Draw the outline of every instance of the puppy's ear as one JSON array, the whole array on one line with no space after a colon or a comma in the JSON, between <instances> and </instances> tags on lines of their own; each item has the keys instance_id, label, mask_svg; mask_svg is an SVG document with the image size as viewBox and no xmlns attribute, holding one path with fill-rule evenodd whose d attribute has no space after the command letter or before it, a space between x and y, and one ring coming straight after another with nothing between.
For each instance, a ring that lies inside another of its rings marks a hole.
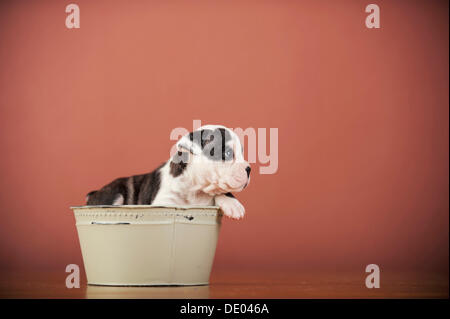
<instances>
[{"instance_id":1,"label":"puppy's ear","mask_svg":"<svg viewBox=\"0 0 450 319\"><path fill-rule=\"evenodd\" d=\"M170 174L174 177L176 177L182 174L187 166L189 159L190 153L186 151L177 151L177 152L172 158L170 162Z\"/></svg>"},{"instance_id":2,"label":"puppy's ear","mask_svg":"<svg viewBox=\"0 0 450 319\"><path fill-rule=\"evenodd\" d=\"M187 151L192 154L197 155L201 153L202 152L201 145L201 131L194 131L182 137L177 143L177 149L182 152Z\"/></svg>"},{"instance_id":3,"label":"puppy's ear","mask_svg":"<svg viewBox=\"0 0 450 319\"><path fill-rule=\"evenodd\" d=\"M184 151L179 150L173 156L170 163L187 165L189 161L189 157L190 153L186 151L182 150Z\"/></svg>"}]
</instances>

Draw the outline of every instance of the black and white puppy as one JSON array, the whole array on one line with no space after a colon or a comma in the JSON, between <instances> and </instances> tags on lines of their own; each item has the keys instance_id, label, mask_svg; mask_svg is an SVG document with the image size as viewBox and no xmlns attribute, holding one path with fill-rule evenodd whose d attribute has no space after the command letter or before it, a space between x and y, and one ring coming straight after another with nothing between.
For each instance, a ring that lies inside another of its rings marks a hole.
<instances>
[{"instance_id":1,"label":"black and white puppy","mask_svg":"<svg viewBox=\"0 0 450 319\"><path fill-rule=\"evenodd\" d=\"M90 192L87 196L87 205L214 205L218 205L225 215L238 220L244 216L245 210L241 203L233 196L231 192L241 192L250 182L250 166L243 156L243 149L239 137L231 130L221 125L206 125L180 139L176 145L177 153L151 173L119 178L97 191Z\"/></svg>"}]
</instances>

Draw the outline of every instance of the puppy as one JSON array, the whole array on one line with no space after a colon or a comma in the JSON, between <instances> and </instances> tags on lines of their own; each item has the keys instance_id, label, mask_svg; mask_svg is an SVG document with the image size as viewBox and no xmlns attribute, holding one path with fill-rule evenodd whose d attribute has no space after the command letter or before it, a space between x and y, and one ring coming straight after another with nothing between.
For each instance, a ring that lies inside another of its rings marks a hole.
<instances>
[{"instance_id":1,"label":"puppy","mask_svg":"<svg viewBox=\"0 0 450 319\"><path fill-rule=\"evenodd\" d=\"M218 205L226 216L236 219L243 218L245 210L241 203L233 196L231 192L240 192L249 184L251 167L243 157L243 149L238 136L231 130L221 125L206 125L180 139L176 144L177 152L174 156L151 173L119 178L113 181L99 190L90 192L87 196L87 205L214 205Z\"/></svg>"}]
</instances>

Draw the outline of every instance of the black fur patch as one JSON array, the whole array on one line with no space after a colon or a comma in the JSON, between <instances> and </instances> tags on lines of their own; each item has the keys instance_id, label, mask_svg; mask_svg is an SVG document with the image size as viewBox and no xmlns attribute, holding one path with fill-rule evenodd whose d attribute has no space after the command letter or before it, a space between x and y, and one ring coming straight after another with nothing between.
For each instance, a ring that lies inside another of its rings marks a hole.
<instances>
[{"instance_id":1,"label":"black fur patch","mask_svg":"<svg viewBox=\"0 0 450 319\"><path fill-rule=\"evenodd\" d=\"M225 155L227 148L226 143L232 139L232 137L229 131L223 128L218 128L213 130L209 129L204 129L200 131L194 131L189 134L189 139L195 143L201 146L204 155L213 160L219 161L220 160L226 160L226 155Z\"/></svg>"},{"instance_id":2,"label":"black fur patch","mask_svg":"<svg viewBox=\"0 0 450 319\"><path fill-rule=\"evenodd\" d=\"M179 176L183 173L186 167L188 162L189 156L187 152L183 152L179 151L174 156L170 163L170 174L175 177Z\"/></svg>"},{"instance_id":3,"label":"black fur patch","mask_svg":"<svg viewBox=\"0 0 450 319\"><path fill-rule=\"evenodd\" d=\"M132 205L137 204L150 205L153 201L160 188L161 179L160 174L160 170L163 164L151 173L132 176L134 190L133 197L130 202L128 198L128 190L127 183L129 178L125 177L119 178L106 185L98 191L93 191L88 194L88 198L87 205L112 205L119 194L123 196L124 200L124 205Z\"/></svg>"},{"instance_id":4,"label":"black fur patch","mask_svg":"<svg viewBox=\"0 0 450 319\"><path fill-rule=\"evenodd\" d=\"M99 190L88 193L88 198L87 205L112 205L114 201L120 193L123 196L125 201L127 200L127 177L123 177L115 180L105 186ZM126 204L126 202L123 203Z\"/></svg>"},{"instance_id":5,"label":"black fur patch","mask_svg":"<svg viewBox=\"0 0 450 319\"><path fill-rule=\"evenodd\" d=\"M156 195L159 190L161 181L160 171L160 167L154 171L150 173L145 175L138 197L138 204L150 205L153 201Z\"/></svg>"},{"instance_id":6,"label":"black fur patch","mask_svg":"<svg viewBox=\"0 0 450 319\"><path fill-rule=\"evenodd\" d=\"M88 193L87 196L90 196L96 193L98 191L92 191Z\"/></svg>"},{"instance_id":7,"label":"black fur patch","mask_svg":"<svg viewBox=\"0 0 450 319\"><path fill-rule=\"evenodd\" d=\"M133 204L137 204L138 202L138 200L141 189L142 184L147 174L141 174L143 175L138 175L132 176L133 185L134 189L133 198Z\"/></svg>"}]
</instances>

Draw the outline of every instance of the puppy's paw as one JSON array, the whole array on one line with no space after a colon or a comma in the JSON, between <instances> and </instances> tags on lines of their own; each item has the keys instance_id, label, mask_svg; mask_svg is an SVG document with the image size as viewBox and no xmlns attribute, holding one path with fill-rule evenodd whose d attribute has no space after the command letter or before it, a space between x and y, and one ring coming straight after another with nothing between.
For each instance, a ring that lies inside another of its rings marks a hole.
<instances>
[{"instance_id":1,"label":"puppy's paw","mask_svg":"<svg viewBox=\"0 0 450 319\"><path fill-rule=\"evenodd\" d=\"M241 203L235 198L231 197L228 197L224 195L219 195L215 197L215 202L221 209L225 215L231 218L235 219L239 219L243 218L245 213L245 209Z\"/></svg>"}]
</instances>

